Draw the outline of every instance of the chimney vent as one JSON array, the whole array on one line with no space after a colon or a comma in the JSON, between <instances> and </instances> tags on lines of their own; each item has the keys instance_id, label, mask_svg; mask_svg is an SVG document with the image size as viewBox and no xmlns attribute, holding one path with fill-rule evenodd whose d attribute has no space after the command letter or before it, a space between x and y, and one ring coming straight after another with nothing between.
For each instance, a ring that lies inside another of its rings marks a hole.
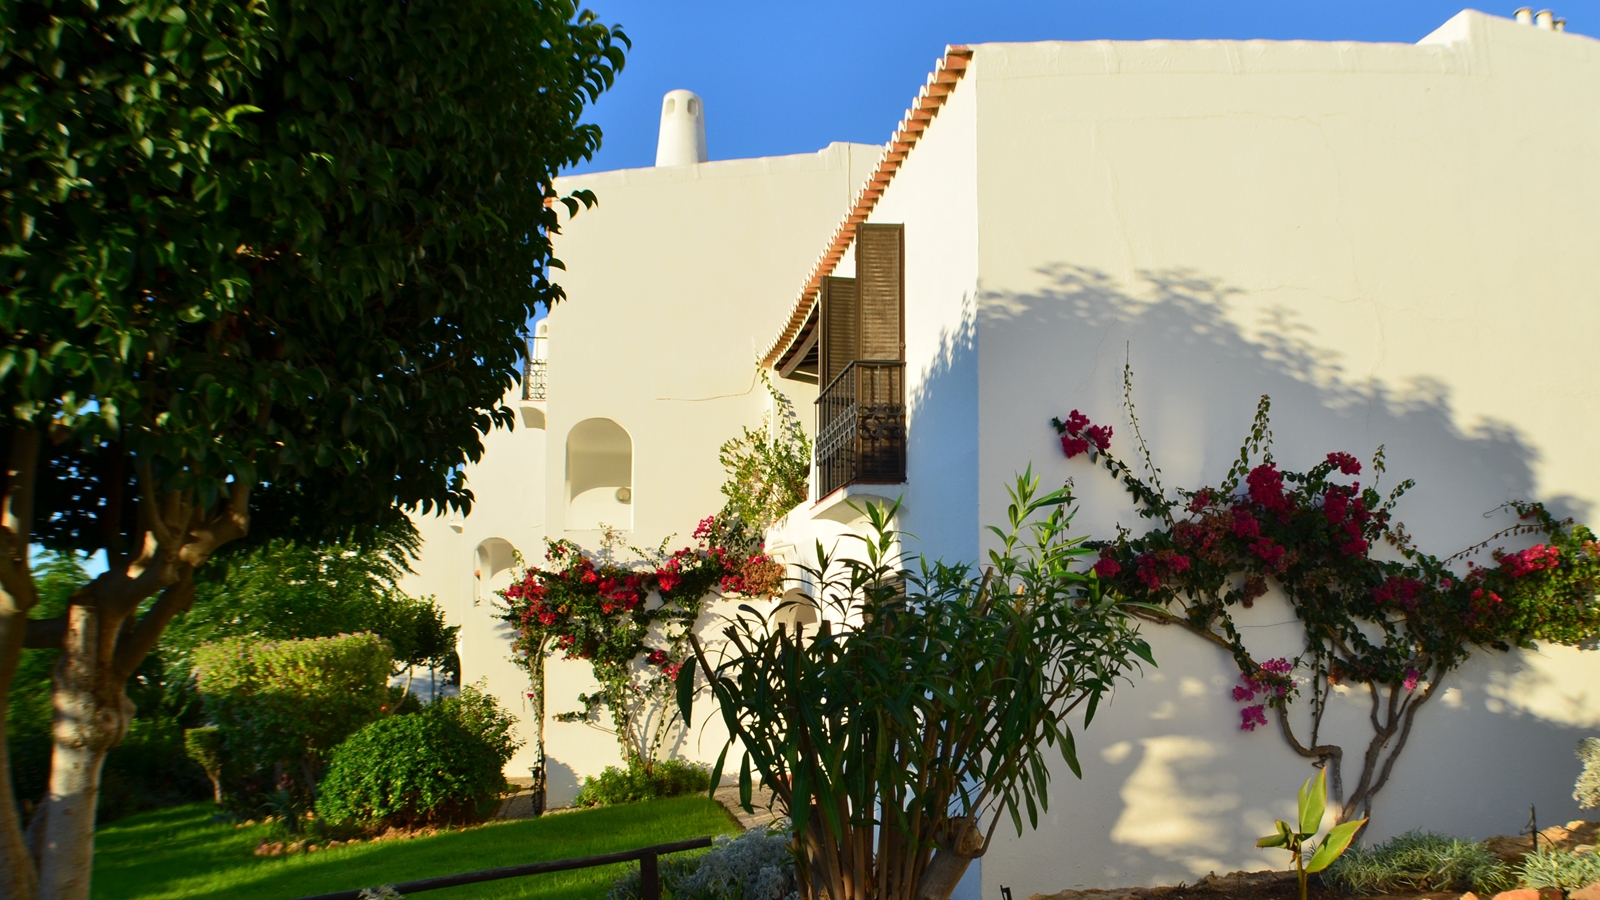
<instances>
[{"instance_id":1,"label":"chimney vent","mask_svg":"<svg viewBox=\"0 0 1600 900\"><path fill-rule=\"evenodd\" d=\"M1553 30L1554 14L1550 9L1544 9L1535 14L1535 26L1544 30Z\"/></svg>"},{"instance_id":2,"label":"chimney vent","mask_svg":"<svg viewBox=\"0 0 1600 900\"><path fill-rule=\"evenodd\" d=\"M1522 7L1515 10L1514 15L1515 21L1527 25L1533 24L1533 10L1529 7Z\"/></svg>"},{"instance_id":3,"label":"chimney vent","mask_svg":"<svg viewBox=\"0 0 1600 900\"><path fill-rule=\"evenodd\" d=\"M680 89L668 92L663 99L655 166L687 165L708 161L706 143L703 100L691 91Z\"/></svg>"}]
</instances>

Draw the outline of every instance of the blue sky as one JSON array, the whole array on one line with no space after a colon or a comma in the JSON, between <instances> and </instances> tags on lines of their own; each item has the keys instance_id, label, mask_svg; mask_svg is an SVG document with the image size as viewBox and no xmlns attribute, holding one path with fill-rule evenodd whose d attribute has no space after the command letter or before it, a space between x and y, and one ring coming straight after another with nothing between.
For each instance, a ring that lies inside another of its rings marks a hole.
<instances>
[{"instance_id":1,"label":"blue sky","mask_svg":"<svg viewBox=\"0 0 1600 900\"><path fill-rule=\"evenodd\" d=\"M712 160L810 152L836 140L882 144L947 43L1042 40L1249 38L1415 42L1464 7L1461 0L1380 3L1367 0L1244 2L1146 0L1089 2L906 0L810 0L806 3L710 0L588 0L602 22L621 24L635 45L618 83L591 111L590 120L602 126L605 143L593 162L574 168L575 173L653 165L661 95L674 88L692 89L706 100L708 150ZM1600 0L1553 7L1575 33L1600 34ZM1475 7L1508 18L1518 4L1512 0L1503 6Z\"/></svg>"}]
</instances>

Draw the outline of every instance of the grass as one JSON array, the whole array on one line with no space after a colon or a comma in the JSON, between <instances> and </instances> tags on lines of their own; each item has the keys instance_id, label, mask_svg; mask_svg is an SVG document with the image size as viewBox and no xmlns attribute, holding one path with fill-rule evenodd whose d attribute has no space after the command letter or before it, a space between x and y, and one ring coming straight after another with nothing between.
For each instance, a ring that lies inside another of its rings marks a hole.
<instances>
[{"instance_id":1,"label":"grass","mask_svg":"<svg viewBox=\"0 0 1600 900\"><path fill-rule=\"evenodd\" d=\"M712 834L738 833L739 827L719 804L700 795L566 813L538 819L497 822L478 828L413 839L359 844L308 854L274 857L254 857L253 848L268 835L269 825L236 827L212 822L212 805L194 804L128 817L98 830L92 895L95 900L194 900L209 898L277 900L515 864L595 855ZM434 891L421 895L431 900L538 898L545 900L599 900L630 863L513 879Z\"/></svg>"},{"instance_id":2,"label":"grass","mask_svg":"<svg viewBox=\"0 0 1600 900\"><path fill-rule=\"evenodd\" d=\"M1404 891L1438 891L1471 890L1485 897L1516 887L1516 872L1493 855L1481 844L1449 836L1413 831L1395 837L1372 848L1352 847L1327 870L1324 877L1336 887L1352 894L1365 895Z\"/></svg>"}]
</instances>

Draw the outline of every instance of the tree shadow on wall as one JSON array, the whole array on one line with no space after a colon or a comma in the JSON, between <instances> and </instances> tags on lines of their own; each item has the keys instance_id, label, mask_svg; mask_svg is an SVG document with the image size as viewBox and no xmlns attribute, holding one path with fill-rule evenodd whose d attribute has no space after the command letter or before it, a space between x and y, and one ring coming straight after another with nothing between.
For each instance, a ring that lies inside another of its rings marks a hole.
<instances>
[{"instance_id":1,"label":"tree shadow on wall","mask_svg":"<svg viewBox=\"0 0 1600 900\"><path fill-rule=\"evenodd\" d=\"M1417 483L1398 510L1426 550L1447 555L1486 537L1511 519L1498 507L1512 499L1541 499L1558 515L1585 521L1592 510L1587 498L1536 495L1538 450L1515 426L1486 417L1465 417L1452 406L1450 386L1436 377L1416 374L1396 383L1352 371L1343 354L1327 345L1294 306L1250 304L1243 290L1190 270L1142 271L1138 285L1125 286L1101 271L1059 263L1037 270L1049 281L1045 290L1027 294L992 292L984 295L977 318L986 415L997 405L1040 424L1041 441L1024 449L1036 460L1052 450L1048 418L1078 407L1105 421L1121 422L1122 456L1131 459L1132 429L1121 407L1123 362L1132 365L1140 424L1167 485L1190 487L1219 480L1239 451L1260 394L1272 397L1273 454L1286 468L1305 469L1333 450L1345 450L1367 459L1382 444L1388 460L1387 486L1412 477ZM990 386L990 374L1028 360L1035 401ZM1349 316L1370 319L1374 342L1386 339L1369 307L1350 303ZM1083 489L1096 479L1073 466Z\"/></svg>"}]
</instances>

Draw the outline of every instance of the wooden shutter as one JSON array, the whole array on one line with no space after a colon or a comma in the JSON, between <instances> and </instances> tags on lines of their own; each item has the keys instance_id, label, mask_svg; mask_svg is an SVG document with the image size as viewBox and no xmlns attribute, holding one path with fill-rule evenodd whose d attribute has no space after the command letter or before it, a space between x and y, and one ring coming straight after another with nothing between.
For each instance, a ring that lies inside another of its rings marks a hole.
<instances>
[{"instance_id":1,"label":"wooden shutter","mask_svg":"<svg viewBox=\"0 0 1600 900\"><path fill-rule=\"evenodd\" d=\"M862 224L857 230L855 256L860 316L860 359L903 360L904 340L903 322L904 306L904 244L902 224Z\"/></svg>"},{"instance_id":2,"label":"wooden shutter","mask_svg":"<svg viewBox=\"0 0 1600 900\"><path fill-rule=\"evenodd\" d=\"M819 387L824 390L854 360L860 358L860 314L857 279L830 276L823 279L820 296L822 310L820 325L821 331L819 369Z\"/></svg>"}]
</instances>

